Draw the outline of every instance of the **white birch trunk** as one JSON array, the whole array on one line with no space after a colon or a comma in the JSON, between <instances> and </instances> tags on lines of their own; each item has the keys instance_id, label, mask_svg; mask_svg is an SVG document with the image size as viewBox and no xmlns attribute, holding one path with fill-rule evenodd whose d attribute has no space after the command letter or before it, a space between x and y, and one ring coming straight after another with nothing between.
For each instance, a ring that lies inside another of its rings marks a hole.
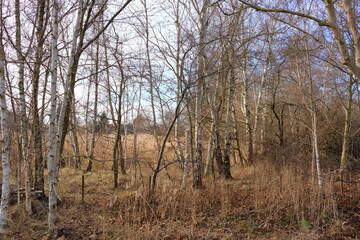
<instances>
[{"instance_id":1,"label":"white birch trunk","mask_svg":"<svg viewBox=\"0 0 360 240\"><path fill-rule=\"evenodd\" d=\"M232 57L230 59L230 71L229 88L227 110L226 125L225 136L225 140L224 163L224 176L227 180L232 178L230 168L230 159L232 143L232 139L233 119L233 114L232 116L234 102L235 86L235 70L233 64L231 63L233 58L234 53L231 53Z\"/></svg>"},{"instance_id":2,"label":"white birch trunk","mask_svg":"<svg viewBox=\"0 0 360 240\"><path fill-rule=\"evenodd\" d=\"M214 122L211 123L211 124L209 137L207 151L207 155L205 167L204 174L204 176L206 176L211 173L213 173L213 168L214 144L214 137L215 133L214 128Z\"/></svg>"},{"instance_id":3,"label":"white birch trunk","mask_svg":"<svg viewBox=\"0 0 360 240\"><path fill-rule=\"evenodd\" d=\"M354 58L349 52L351 51L348 46L347 42L345 39L344 34L341 29L339 25L338 17L336 16L336 12L334 4L335 4L333 0L326 0L324 1L328 15L328 21L329 23L341 55L342 59L342 64L346 67L360 80L360 34L358 29L357 18L359 16L356 16L352 1L350 0L344 0L343 3L340 3L341 7L343 7L347 15L347 19L351 34L354 40L354 45L355 49Z\"/></svg>"},{"instance_id":4,"label":"white birch trunk","mask_svg":"<svg viewBox=\"0 0 360 240\"><path fill-rule=\"evenodd\" d=\"M190 138L189 129L186 129L185 134L185 138L186 140L185 145L186 155L184 161L184 169L182 183L182 188L186 189L188 181L189 169L188 165L190 161L191 152L190 147Z\"/></svg>"},{"instance_id":5,"label":"white birch trunk","mask_svg":"<svg viewBox=\"0 0 360 240\"><path fill-rule=\"evenodd\" d=\"M22 153L24 161L25 179L25 200L26 210L29 215L31 215L31 184L30 186L31 178L31 170L29 162L30 160L28 157L28 134L27 130L28 128L27 124L26 107L25 93L24 84L24 57L22 56L21 37L21 31L20 8L20 4L19 0L16 0L15 6L16 24L16 36L17 56L19 63L20 61L19 68L19 84L18 82L19 90L20 101L21 121L21 135Z\"/></svg>"},{"instance_id":6,"label":"white birch trunk","mask_svg":"<svg viewBox=\"0 0 360 240\"><path fill-rule=\"evenodd\" d=\"M243 71L243 85L242 92L243 104L242 108L245 118L245 127L247 139L247 149L246 147L247 155L247 162L251 164L253 163L253 146L252 141L253 143L251 124L251 115L250 113L248 100L249 96L248 92L249 90L248 80L249 82L246 72L245 68Z\"/></svg>"},{"instance_id":7,"label":"white birch trunk","mask_svg":"<svg viewBox=\"0 0 360 240\"><path fill-rule=\"evenodd\" d=\"M317 120L316 101L313 78L309 52L309 47L307 42L305 42L306 54L305 56L306 58L307 75L309 79L310 82L309 87L310 93L309 91L310 97L309 95L310 105L309 109L311 116L311 121L312 141L313 147L312 145L313 153L313 159L315 162L315 164L317 172L317 178L319 189L321 190L323 186L323 182L322 171L320 161L320 157L318 139L318 129ZM299 66L297 69L297 76L299 80L302 78ZM299 62L298 58L296 58L296 62L298 63ZM296 65L300 66L299 64ZM313 164L312 167L313 169Z\"/></svg>"},{"instance_id":8,"label":"white birch trunk","mask_svg":"<svg viewBox=\"0 0 360 240\"><path fill-rule=\"evenodd\" d=\"M52 31L51 54L51 111L50 116L49 139L48 166L49 190L49 203L48 224L50 239L55 239L55 224L57 209L57 195L56 193L58 181L57 170L59 157L55 155L58 153L57 148L56 142L59 141L56 137L56 116L57 94L56 90L57 80L58 51L57 47L58 35L58 13L59 9L58 0L53 0L52 19Z\"/></svg>"},{"instance_id":9,"label":"white birch trunk","mask_svg":"<svg viewBox=\"0 0 360 240\"><path fill-rule=\"evenodd\" d=\"M71 102L71 91L70 86L71 82L71 78L75 62L75 58L77 45L77 41L79 36L80 30L80 23L82 19L83 7L83 0L80 0L78 4L78 8L76 21L74 30L73 37L71 44L71 50L68 69L66 78L64 86L64 94L60 112L57 123L56 136L56 141L54 142L55 156L55 163L59 164L61 155L61 147L62 149L61 142L65 135L67 130L65 124L67 109L68 106ZM56 177L58 173L58 166L57 166L56 173Z\"/></svg>"},{"instance_id":10,"label":"white birch trunk","mask_svg":"<svg viewBox=\"0 0 360 240\"><path fill-rule=\"evenodd\" d=\"M345 108L345 114L346 112L344 127L342 150L342 152L340 162L340 172L342 173L345 169L347 164L348 150L349 141L350 135L351 117L352 109L352 105L354 92L353 87L354 82L352 76L349 78L348 87L348 98L347 105Z\"/></svg>"},{"instance_id":11,"label":"white birch trunk","mask_svg":"<svg viewBox=\"0 0 360 240\"><path fill-rule=\"evenodd\" d=\"M322 189L323 185L323 180L321 167L320 160L319 148L318 139L318 133L317 118L316 103L314 87L314 83L312 75L311 62L310 64L309 48L307 42L306 43L306 57L308 72L309 77L310 81L310 107L311 112L312 124L313 146L314 153L317 172L317 177L318 183L320 190Z\"/></svg>"},{"instance_id":12,"label":"white birch trunk","mask_svg":"<svg viewBox=\"0 0 360 240\"><path fill-rule=\"evenodd\" d=\"M178 0L176 3L176 17L175 15L176 21L175 20L177 36L176 62L176 66L177 86L177 104L179 103L181 95L182 88L181 86L183 79L183 67L181 61L180 55L182 44L181 39L182 29L180 15L179 10L180 12L180 1ZM175 137L177 154L180 158L181 162L184 164L185 160L183 151L179 137L179 119L177 119L175 125Z\"/></svg>"},{"instance_id":13,"label":"white birch trunk","mask_svg":"<svg viewBox=\"0 0 360 240\"><path fill-rule=\"evenodd\" d=\"M271 54L272 37L270 35L270 40L268 44L268 48L266 56L265 65L263 68L260 85L260 89L258 95L256 99L254 120L253 137L253 149L255 153L257 153L258 143L258 128L260 119L261 111L262 110L260 106L264 94L265 88L265 83L267 75ZM261 145L261 140L260 143Z\"/></svg>"},{"instance_id":14,"label":"white birch trunk","mask_svg":"<svg viewBox=\"0 0 360 240\"><path fill-rule=\"evenodd\" d=\"M195 130L196 150L196 154L194 164L194 188L203 188L202 179L202 154L203 150L202 141L202 118L203 96L203 88L205 81L205 52L204 50L206 42L206 38L208 26L208 9L210 2L207 0L202 0L202 6L200 14L200 22L198 50L197 65L197 78L196 101L196 111L195 115L196 121Z\"/></svg>"},{"instance_id":15,"label":"white birch trunk","mask_svg":"<svg viewBox=\"0 0 360 240\"><path fill-rule=\"evenodd\" d=\"M1 154L2 164L2 187L0 209L0 239L4 239L5 235L5 228L7 224L7 217L9 204L10 186L10 168L9 151L10 151L9 147L10 141L8 121L8 117L6 100L5 87L5 56L4 47L2 42L3 36L1 27L0 28L0 103L1 125L1 130L2 136L1 140L2 148ZM2 10L0 10L0 22L0 26L3 24L2 19Z\"/></svg>"},{"instance_id":16,"label":"white birch trunk","mask_svg":"<svg viewBox=\"0 0 360 240\"><path fill-rule=\"evenodd\" d=\"M211 114L212 122L209 139L207 157L204 175L208 174L210 169L212 169L213 165L214 153L215 157L218 168L220 175L222 175L223 171L223 166L221 149L220 145L219 132L220 118L219 116L220 114L218 110L218 106L216 106L216 103L220 101L219 100L218 96L217 89L219 89L220 79L218 79L214 88L214 93L212 89L210 89L209 84L206 84L207 88L208 101L211 109Z\"/></svg>"},{"instance_id":17,"label":"white birch trunk","mask_svg":"<svg viewBox=\"0 0 360 240\"><path fill-rule=\"evenodd\" d=\"M98 75L99 67L99 41L96 41L96 47L95 60L94 58L95 63L95 67L93 76L94 82L95 91L94 102L94 108L93 113L94 111L91 135L91 144L90 149L88 166L86 171L92 171L93 162L96 143L96 139L95 138L96 132L95 130L98 118L98 99L99 79Z\"/></svg>"}]
</instances>

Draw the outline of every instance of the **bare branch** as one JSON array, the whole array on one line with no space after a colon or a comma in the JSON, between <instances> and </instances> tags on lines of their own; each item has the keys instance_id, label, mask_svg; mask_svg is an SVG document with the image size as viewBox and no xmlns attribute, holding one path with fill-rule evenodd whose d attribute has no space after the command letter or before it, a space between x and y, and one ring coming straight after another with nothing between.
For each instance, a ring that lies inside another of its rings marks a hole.
<instances>
[{"instance_id":1,"label":"bare branch","mask_svg":"<svg viewBox=\"0 0 360 240\"><path fill-rule=\"evenodd\" d=\"M303 13L293 11L285 9L271 9L263 8L259 6L249 3L243 0L238 0L242 3L256 10L257 11L267 12L280 13L284 13L293 15L306 18L312 20L316 22L321 26L331 27L331 24L325 20L322 20L315 17L311 15Z\"/></svg>"}]
</instances>

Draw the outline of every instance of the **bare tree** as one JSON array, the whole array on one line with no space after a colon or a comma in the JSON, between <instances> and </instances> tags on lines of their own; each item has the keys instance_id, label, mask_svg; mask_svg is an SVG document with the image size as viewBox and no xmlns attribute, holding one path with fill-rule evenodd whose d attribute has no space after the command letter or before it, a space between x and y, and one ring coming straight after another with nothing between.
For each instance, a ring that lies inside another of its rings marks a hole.
<instances>
[{"instance_id":1,"label":"bare tree","mask_svg":"<svg viewBox=\"0 0 360 240\"><path fill-rule=\"evenodd\" d=\"M16 42L17 58L19 62L19 79L18 83L20 99L21 124L21 142L22 156L24 161L26 181L25 179L25 186L26 210L29 215L32 213L31 206L31 173L30 160L28 157L28 126L26 110L26 104L24 84L25 76L24 77L25 67L25 58L22 51L21 25L20 12L20 0L15 0L16 36Z\"/></svg>"},{"instance_id":2,"label":"bare tree","mask_svg":"<svg viewBox=\"0 0 360 240\"><path fill-rule=\"evenodd\" d=\"M3 19L4 21L2 7L0 10L0 98L1 130L1 137L2 149L1 153L2 169L2 180L0 210L0 239L5 239L5 230L7 223L7 217L9 204L10 190L10 161L9 157L10 153L10 136L8 122L8 117L5 88L5 54L3 42L3 30L4 26ZM1 6L3 4L1 0L0 2Z\"/></svg>"},{"instance_id":3,"label":"bare tree","mask_svg":"<svg viewBox=\"0 0 360 240\"><path fill-rule=\"evenodd\" d=\"M343 140L341 157L340 162L340 170L342 173L345 169L347 164L348 152L350 136L351 118L352 114L352 110L354 91L354 86L355 80L352 75L350 77L349 75L348 85L347 89L348 95L347 103L345 107L345 115L346 113L344 127Z\"/></svg>"},{"instance_id":4,"label":"bare tree","mask_svg":"<svg viewBox=\"0 0 360 240\"><path fill-rule=\"evenodd\" d=\"M126 84L126 77L124 73L123 65L123 61L121 57L116 55L120 54L116 51L115 50L114 56L116 59L117 65L119 69L120 73L120 82L119 91L117 94L117 102L118 106L116 110L117 110L116 126L116 132L114 145L113 150L113 155L114 163L113 161L114 183L114 187L117 188L118 186L118 176L119 158L120 160L120 169L122 174L126 174L125 165L125 161L123 155L123 145L121 138L122 138L121 133L122 112L123 108L122 106L123 96Z\"/></svg>"},{"instance_id":5,"label":"bare tree","mask_svg":"<svg viewBox=\"0 0 360 240\"><path fill-rule=\"evenodd\" d=\"M196 150L196 154L194 162L194 171L193 169L194 182L193 184L194 188L203 188L202 177L203 148L202 141L202 132L203 124L202 122L203 94L205 79L205 51L207 31L208 27L209 15L209 9L210 1L206 0L202 0L202 4L201 9L199 13L200 17L199 38L198 42L197 59L197 77L196 100L196 109L195 113L196 123L195 128Z\"/></svg>"},{"instance_id":6,"label":"bare tree","mask_svg":"<svg viewBox=\"0 0 360 240\"><path fill-rule=\"evenodd\" d=\"M31 127L32 136L34 152L35 164L35 178L34 189L40 191L44 192L44 166L42 144L42 135L40 119L39 115L38 102L39 89L40 71L43 59L44 45L46 25L47 20L46 17L46 6L48 5L48 1L42 0L38 1L37 10L37 19L38 19L36 28L37 30L36 36L37 40L35 55L35 64L33 70L31 82L32 82L31 107L32 122Z\"/></svg>"},{"instance_id":7,"label":"bare tree","mask_svg":"<svg viewBox=\"0 0 360 240\"><path fill-rule=\"evenodd\" d=\"M89 155L89 160L88 165L86 171L92 171L92 163L93 163L95 147L96 143L96 127L98 120L98 108L99 88L99 49L100 45L98 40L96 41L94 61L95 62L94 71L91 78L89 79L93 79L95 91L94 96L94 101L93 118L91 136L91 143ZM90 93L90 88L89 91Z\"/></svg>"},{"instance_id":8,"label":"bare tree","mask_svg":"<svg viewBox=\"0 0 360 240\"><path fill-rule=\"evenodd\" d=\"M58 197L57 194L58 176L57 171L58 173L59 158L55 156L57 155L56 142L56 118L57 96L57 79L58 57L58 29L59 21L58 17L59 11L59 4L58 0L53 0L52 19L52 25L51 58L51 102L49 134L49 143L48 162L49 194L49 211L48 216L49 238L54 239L56 238L55 225L56 216L57 212L57 201Z\"/></svg>"}]
</instances>

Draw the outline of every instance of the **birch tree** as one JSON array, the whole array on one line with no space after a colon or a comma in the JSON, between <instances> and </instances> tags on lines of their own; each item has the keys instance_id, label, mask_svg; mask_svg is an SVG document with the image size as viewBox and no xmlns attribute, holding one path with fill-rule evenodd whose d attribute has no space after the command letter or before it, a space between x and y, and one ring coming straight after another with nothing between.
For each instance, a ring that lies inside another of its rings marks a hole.
<instances>
[{"instance_id":1,"label":"birch tree","mask_svg":"<svg viewBox=\"0 0 360 240\"><path fill-rule=\"evenodd\" d=\"M1 189L0 216L0 239L5 239L5 230L7 223L7 218L9 205L10 189L10 158L9 160L10 152L10 138L8 122L8 117L5 88L5 65L6 63L4 47L2 40L3 40L3 31L4 25L3 10L1 6L0 13L0 96L1 132L1 141L2 149L1 153L2 169L2 184ZM0 0L1 5L4 3Z\"/></svg>"},{"instance_id":2,"label":"birch tree","mask_svg":"<svg viewBox=\"0 0 360 240\"><path fill-rule=\"evenodd\" d=\"M119 92L115 94L117 94L117 102L118 106L116 110L117 110L116 126L116 131L115 140L113 148L113 163L114 183L114 187L117 188L118 186L118 178L119 158L120 160L120 169L122 174L126 174L125 165L123 154L123 149L121 131L122 114L123 106L122 108L123 95L126 85L126 77L124 73L123 64L123 60L116 54L120 54L116 51L115 51L114 55L116 59L117 65L119 69L120 73L120 79Z\"/></svg>"},{"instance_id":3,"label":"birch tree","mask_svg":"<svg viewBox=\"0 0 360 240\"><path fill-rule=\"evenodd\" d=\"M197 82L196 93L196 103L195 118L196 120L195 127L196 155L195 154L193 174L194 179L193 186L198 189L203 188L202 177L203 148L202 139L203 139L202 132L203 125L202 121L203 113L202 115L203 101L203 95L205 80L205 53L206 39L209 21L209 10L210 0L202 0L199 15L200 15L199 38L198 42L197 59L197 63L196 78Z\"/></svg>"},{"instance_id":4,"label":"birch tree","mask_svg":"<svg viewBox=\"0 0 360 240\"><path fill-rule=\"evenodd\" d=\"M147 0L143 0L142 3L144 7L145 20L144 27L144 32L145 50L147 71L147 76L149 83L149 91L150 97L151 111L152 117L151 121L153 133L153 137L154 136L157 149L158 151L160 148L159 133L159 129L157 121L156 113L155 108L155 92L154 90L155 86L155 81L153 67L152 63L150 46L151 42L150 28L151 28L149 20L149 12L147 4Z\"/></svg>"},{"instance_id":5,"label":"birch tree","mask_svg":"<svg viewBox=\"0 0 360 240\"><path fill-rule=\"evenodd\" d=\"M310 108L311 110L312 128L313 148L315 159L317 174L318 184L320 189L322 189L323 185L323 181L322 170L320 160L319 144L318 135L318 116L316 103L317 98L316 97L314 80L311 65L310 59L308 42L306 42L305 45L306 56L307 74L309 78L310 84Z\"/></svg>"},{"instance_id":6,"label":"birch tree","mask_svg":"<svg viewBox=\"0 0 360 240\"><path fill-rule=\"evenodd\" d=\"M345 169L347 164L348 152L350 136L351 118L352 114L352 110L354 91L354 84L355 82L352 75L349 76L349 77L347 89L348 96L347 103L345 107L345 119L343 137L342 149L340 163L340 170L342 173Z\"/></svg>"},{"instance_id":7,"label":"birch tree","mask_svg":"<svg viewBox=\"0 0 360 240\"><path fill-rule=\"evenodd\" d=\"M25 199L26 210L29 215L32 213L31 206L31 173L30 160L28 157L28 144L29 140L28 135L28 125L26 109L26 104L24 83L25 79L24 72L25 74L25 58L23 54L22 47L22 34L21 29L20 6L20 0L15 0L15 12L16 34L16 45L17 59L19 62L19 67L18 71L19 77L18 85L19 89L20 104L21 134L21 143L22 155L24 163L25 177Z\"/></svg>"},{"instance_id":8,"label":"birch tree","mask_svg":"<svg viewBox=\"0 0 360 240\"><path fill-rule=\"evenodd\" d=\"M57 209L57 192L58 178L57 171L59 158L55 156L57 153L56 144L57 139L56 138L56 118L57 96L57 77L58 55L58 29L59 21L58 17L59 9L59 4L58 0L53 0L52 19L51 49L51 108L50 113L49 136L49 141L48 164L48 171L49 206L48 221L49 235L49 239L55 239L56 235L55 228L55 224Z\"/></svg>"},{"instance_id":9,"label":"birch tree","mask_svg":"<svg viewBox=\"0 0 360 240\"><path fill-rule=\"evenodd\" d=\"M46 21L47 23L46 14L46 7L48 1L44 0L39 0L37 7L37 18L36 35L37 41L35 55L35 64L33 70L31 82L32 83L31 106L31 110L32 120L31 129L34 152L35 164L35 178L34 189L43 192L44 190L44 170L42 140L42 135L40 119L39 114L38 102L39 88L40 72L43 59L44 45L45 39Z\"/></svg>"},{"instance_id":10,"label":"birch tree","mask_svg":"<svg viewBox=\"0 0 360 240\"><path fill-rule=\"evenodd\" d=\"M94 71L91 78L89 79L93 79L95 91L94 96L94 101L93 118L91 136L91 142L89 156L89 160L88 165L86 171L92 171L92 165L94 157L95 146L96 144L95 138L96 132L96 126L98 119L98 108L99 88L99 49L100 45L98 39L96 42L95 50L94 63L95 61ZM91 85L90 83L89 86ZM90 88L89 91L90 93Z\"/></svg>"},{"instance_id":11,"label":"birch tree","mask_svg":"<svg viewBox=\"0 0 360 240\"><path fill-rule=\"evenodd\" d=\"M227 180L232 178L230 168L230 159L232 144L232 139L233 117L233 113L232 115L234 102L235 86L235 70L233 65L232 64L234 58L233 45L233 40L230 40L230 53L229 60L230 68L229 81L227 105L226 107L227 109L226 118L225 139L225 147L223 165L224 163L224 176Z\"/></svg>"}]
</instances>

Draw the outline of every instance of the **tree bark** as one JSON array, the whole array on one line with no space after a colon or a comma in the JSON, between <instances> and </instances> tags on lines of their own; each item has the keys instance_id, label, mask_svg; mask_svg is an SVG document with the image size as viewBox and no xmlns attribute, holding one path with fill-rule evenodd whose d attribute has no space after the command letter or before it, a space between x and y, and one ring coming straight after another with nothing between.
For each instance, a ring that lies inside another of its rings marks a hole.
<instances>
[{"instance_id":1,"label":"tree bark","mask_svg":"<svg viewBox=\"0 0 360 240\"><path fill-rule=\"evenodd\" d=\"M175 16L176 20L175 22L177 42L176 45L176 66L177 88L176 98L177 97L176 103L178 104L180 100L182 89L182 84L184 76L184 71L180 56L182 45L183 45L181 39L182 29L180 15L179 10L180 12L180 1L178 0L176 3L176 12ZM175 137L177 154L179 156L182 163L185 164L185 160L184 155L179 136L180 119L179 117L176 121L175 126L175 134L174 132Z\"/></svg>"},{"instance_id":2,"label":"tree bark","mask_svg":"<svg viewBox=\"0 0 360 240\"><path fill-rule=\"evenodd\" d=\"M183 167L184 167L182 183L182 188L186 189L185 188L187 187L188 179L189 172L188 165L190 161L190 144L189 129L186 129L185 132L185 143L186 155L184 160L184 164Z\"/></svg>"},{"instance_id":3,"label":"tree bark","mask_svg":"<svg viewBox=\"0 0 360 240\"><path fill-rule=\"evenodd\" d=\"M24 78L25 60L22 52L22 48L21 43L22 43L21 34L21 29L20 6L20 1L16 0L15 3L16 30L16 42L17 58L19 62L19 82L18 82L20 101L21 127L21 143L22 155L24 163L25 177L25 201L26 211L30 216L32 212L31 207L31 175L30 160L28 157L28 128L26 110L26 105L24 84L25 76Z\"/></svg>"},{"instance_id":4,"label":"tree bark","mask_svg":"<svg viewBox=\"0 0 360 240\"><path fill-rule=\"evenodd\" d=\"M89 160L88 165L86 170L87 172L92 171L95 147L96 143L95 139L96 133L96 127L98 119L98 99L99 79L98 75L99 69L99 43L100 42L96 41L96 49L94 61L95 61L95 67L93 76L94 80L94 85L95 89L94 100L93 119L92 126L91 143L89 156Z\"/></svg>"},{"instance_id":5,"label":"tree bark","mask_svg":"<svg viewBox=\"0 0 360 240\"><path fill-rule=\"evenodd\" d=\"M45 24L46 20L45 15L46 0L39 0L38 3L38 8L37 10L38 14L37 19L38 17L37 34L37 42L35 58L35 64L32 77L32 96L31 100L32 114L32 129L31 127L34 151L35 165L35 179L34 188L36 191L40 191L44 192L44 165L42 143L42 137L41 124L39 115L38 102L39 88L40 70L43 58L44 35L46 28Z\"/></svg>"},{"instance_id":6,"label":"tree bark","mask_svg":"<svg viewBox=\"0 0 360 240\"><path fill-rule=\"evenodd\" d=\"M49 239L56 239L55 224L57 210L57 205L58 171L59 157L55 155L59 153L56 148L56 144L59 140L57 139L56 132L56 118L57 96L57 77L58 55L58 28L59 22L58 18L59 6L58 0L53 0L52 19L52 31L51 38L52 36L51 47L51 102L49 134L49 141L48 164L48 170L49 198L49 206L48 221Z\"/></svg>"},{"instance_id":7,"label":"tree bark","mask_svg":"<svg viewBox=\"0 0 360 240\"><path fill-rule=\"evenodd\" d=\"M246 72L245 68L243 71L243 86L242 90L243 106L243 112L245 116L245 128L247 140L246 141L246 149L247 161L250 165L254 163L253 158L253 138L251 124L251 116L249 106L249 95L248 93L249 89L249 85L248 80L249 82ZM246 67L246 63L244 63L245 65Z\"/></svg>"},{"instance_id":8,"label":"tree bark","mask_svg":"<svg viewBox=\"0 0 360 240\"><path fill-rule=\"evenodd\" d=\"M196 189L200 189L204 187L202 181L202 165L203 159L202 130L202 117L203 99L203 95L205 79L205 52L206 38L207 34L209 17L208 16L209 0L202 0L202 6L200 14L200 21L199 38L197 54L197 80L196 97L195 124L196 156L195 154L193 174L194 178L193 187Z\"/></svg>"},{"instance_id":9,"label":"tree bark","mask_svg":"<svg viewBox=\"0 0 360 240\"><path fill-rule=\"evenodd\" d=\"M354 92L353 87L354 82L352 78L352 76L351 75L348 84L348 98L347 105L345 108L346 115L345 118L344 129L343 138L342 151L340 163L340 172L342 173L345 169L347 165L348 152L348 148L350 135L351 117L352 109L353 96Z\"/></svg>"},{"instance_id":10,"label":"tree bark","mask_svg":"<svg viewBox=\"0 0 360 240\"><path fill-rule=\"evenodd\" d=\"M3 43L2 41L3 37L3 18L2 9L0 9L0 103L1 125L1 137L2 137L0 141L2 145L1 157L2 165L2 187L0 207L0 239L5 239L5 230L7 223L7 217L9 204L10 188L10 161L9 157L10 153L10 138L8 120L8 113L6 101L5 84L5 53ZM0 2L2 6L2 1L0 1Z\"/></svg>"},{"instance_id":11,"label":"tree bark","mask_svg":"<svg viewBox=\"0 0 360 240\"><path fill-rule=\"evenodd\" d=\"M120 73L120 77L121 79L119 88L118 99L117 119L116 122L116 133L113 151L113 157L114 161L113 163L114 183L114 187L117 188L118 186L118 178L119 158L120 160L120 169L122 174L126 174L124 158L123 157L123 149L121 137L121 133L122 111L122 100L126 82L124 71L123 72L122 60L115 56Z\"/></svg>"},{"instance_id":12,"label":"tree bark","mask_svg":"<svg viewBox=\"0 0 360 240\"><path fill-rule=\"evenodd\" d=\"M226 128L225 133L225 147L223 165L224 163L224 177L227 179L232 179L232 177L230 169L230 160L232 144L232 140L233 118L233 114L232 116L234 102L235 86L235 71L234 66L230 63L230 72L228 93L227 110ZM233 58L233 53L231 53L232 57L231 56L230 61L231 63Z\"/></svg>"}]
</instances>

